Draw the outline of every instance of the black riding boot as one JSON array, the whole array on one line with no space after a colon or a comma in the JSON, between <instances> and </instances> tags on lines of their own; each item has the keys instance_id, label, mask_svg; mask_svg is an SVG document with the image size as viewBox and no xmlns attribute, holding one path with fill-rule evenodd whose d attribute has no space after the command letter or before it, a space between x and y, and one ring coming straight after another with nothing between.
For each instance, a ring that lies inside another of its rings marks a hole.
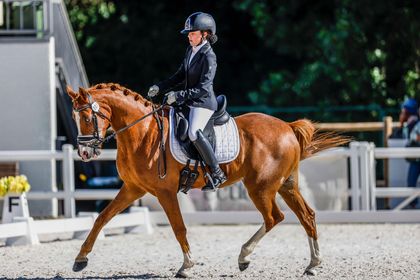
<instances>
[{"instance_id":1,"label":"black riding boot","mask_svg":"<svg viewBox=\"0 0 420 280\"><path fill-rule=\"evenodd\" d=\"M220 168L212 147L208 139L203 135L201 130L197 130L197 140L192 142L196 148L204 161L209 168L211 172L211 180L209 179L206 185L202 189L202 191L216 191L217 188L227 180L227 179L224 173Z\"/></svg>"}]
</instances>

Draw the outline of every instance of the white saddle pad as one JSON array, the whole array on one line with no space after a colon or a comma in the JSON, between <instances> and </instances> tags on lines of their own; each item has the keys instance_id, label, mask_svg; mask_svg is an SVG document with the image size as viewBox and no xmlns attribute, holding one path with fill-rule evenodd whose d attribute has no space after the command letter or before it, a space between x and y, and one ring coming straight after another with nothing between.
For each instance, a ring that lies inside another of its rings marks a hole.
<instances>
[{"instance_id":1,"label":"white saddle pad","mask_svg":"<svg viewBox=\"0 0 420 280\"><path fill-rule=\"evenodd\" d=\"M234 160L238 156L240 147L239 135L237 126L233 118L230 117L229 121L223 125L214 127L215 132L216 142L215 154L217 159L219 163L227 163ZM174 111L172 108L169 115L170 131L169 138L171 154L177 161L185 165L188 159L188 158L183 151L180 145L175 136L174 127L175 120L174 115ZM192 160L190 164L194 164L194 160Z\"/></svg>"}]
</instances>

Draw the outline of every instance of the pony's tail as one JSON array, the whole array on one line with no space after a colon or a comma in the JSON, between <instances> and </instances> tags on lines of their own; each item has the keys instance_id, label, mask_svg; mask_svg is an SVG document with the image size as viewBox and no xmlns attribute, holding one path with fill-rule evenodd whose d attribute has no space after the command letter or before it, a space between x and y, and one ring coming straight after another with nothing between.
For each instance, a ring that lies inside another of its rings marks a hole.
<instances>
[{"instance_id":1,"label":"pony's tail","mask_svg":"<svg viewBox=\"0 0 420 280\"><path fill-rule=\"evenodd\" d=\"M317 130L312 122L306 119L302 119L289 123L299 143L301 151L300 160L308 158L321 151L325 150L329 148L340 146L346 144L351 141L350 137L343 136L338 134L334 132L327 132L321 133Z\"/></svg>"}]
</instances>

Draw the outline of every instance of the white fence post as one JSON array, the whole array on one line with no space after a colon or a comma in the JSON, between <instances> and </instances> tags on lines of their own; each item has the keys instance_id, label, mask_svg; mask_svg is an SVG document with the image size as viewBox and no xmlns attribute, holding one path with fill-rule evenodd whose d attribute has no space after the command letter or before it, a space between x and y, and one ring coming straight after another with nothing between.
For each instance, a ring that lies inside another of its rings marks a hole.
<instances>
[{"instance_id":1,"label":"white fence post","mask_svg":"<svg viewBox=\"0 0 420 280\"><path fill-rule=\"evenodd\" d=\"M370 174L367 175L369 175L370 185L369 183L370 189L370 194L369 192L370 198L370 210L376 211L377 210L376 205L376 170L375 149L375 145L372 141L369 146L369 158L368 156Z\"/></svg>"},{"instance_id":2,"label":"white fence post","mask_svg":"<svg viewBox=\"0 0 420 280\"><path fill-rule=\"evenodd\" d=\"M371 191L370 186L370 179L369 177L371 176L369 160L369 154L370 144L367 142L361 142L360 145L359 149L360 155L360 177L361 199L361 210L369 210L370 208L369 203L370 205L370 195L369 195Z\"/></svg>"},{"instance_id":3,"label":"white fence post","mask_svg":"<svg viewBox=\"0 0 420 280\"><path fill-rule=\"evenodd\" d=\"M63 186L65 194L64 203L64 213L65 217L70 218L74 218L76 215L76 211L74 195L75 187L74 178L75 180L74 169L73 150L73 146L69 144L65 144L63 147L63 162L62 166L63 170L62 169L63 179Z\"/></svg>"},{"instance_id":4,"label":"white fence post","mask_svg":"<svg viewBox=\"0 0 420 280\"><path fill-rule=\"evenodd\" d=\"M358 142L351 142L349 146L350 148L350 165L351 187L351 198L352 210L355 211L360 210L360 176L359 151L360 143Z\"/></svg>"},{"instance_id":5,"label":"white fence post","mask_svg":"<svg viewBox=\"0 0 420 280\"><path fill-rule=\"evenodd\" d=\"M16 237L10 237L6 239L6 246L19 245L35 245L39 244L39 241L38 236L35 230L34 229L34 221L32 217L14 217L13 219L13 223L25 222L26 224L26 233L24 236Z\"/></svg>"},{"instance_id":6,"label":"white fence post","mask_svg":"<svg viewBox=\"0 0 420 280\"><path fill-rule=\"evenodd\" d=\"M143 213L144 221L145 222L138 226L127 227L125 230L126 233L144 233L151 234L154 232L152 222L150 217L150 213L148 208L144 207L140 207L132 206L129 210L130 213L134 213L139 212Z\"/></svg>"}]
</instances>

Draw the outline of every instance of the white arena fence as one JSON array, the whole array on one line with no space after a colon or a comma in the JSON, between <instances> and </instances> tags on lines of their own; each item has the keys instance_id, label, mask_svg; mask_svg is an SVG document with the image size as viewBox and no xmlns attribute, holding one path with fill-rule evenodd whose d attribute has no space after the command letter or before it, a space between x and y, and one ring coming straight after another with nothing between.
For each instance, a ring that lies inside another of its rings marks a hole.
<instances>
[{"instance_id":1,"label":"white arena fence","mask_svg":"<svg viewBox=\"0 0 420 280\"><path fill-rule=\"evenodd\" d=\"M350 193L351 197L352 212L357 211L376 211L376 198L383 197L408 197L405 201L393 210L400 210L411 201L420 195L420 189L404 187L392 188L377 188L376 185L375 159L400 158L420 158L420 148L377 148L373 143L365 142L351 142L348 148L337 148L322 152L313 157L345 157L349 158L350 179L351 185ZM63 190L55 191L31 191L27 194L28 200L42 200L55 198L64 200L64 216L68 218L76 217L75 200L112 200L116 195L118 190L85 190L75 189L75 182L74 161L80 159L76 152L70 144L64 144L62 151L0 151L0 162L4 162L52 160L62 161ZM102 150L101 156L96 160L116 160L116 150Z\"/></svg>"},{"instance_id":2,"label":"white arena fence","mask_svg":"<svg viewBox=\"0 0 420 280\"><path fill-rule=\"evenodd\" d=\"M73 233L73 238L85 238L93 226L98 214L94 212L81 212L77 218L56 219L42 220L35 220L31 217L14 217L13 223L0 224L0 239L6 239L6 245L12 245L39 244L39 235L48 234ZM114 217L104 228L101 232L98 238L104 238L104 231L119 228L123 228L125 232L143 232L149 234L153 234L153 229L150 218L148 208L144 207L130 207L130 213L120 214Z\"/></svg>"},{"instance_id":3,"label":"white arena fence","mask_svg":"<svg viewBox=\"0 0 420 280\"><path fill-rule=\"evenodd\" d=\"M365 142L351 142L349 148L337 148L322 152L314 157L343 157L349 159L351 211L317 211L317 221L323 223L353 222L358 223L385 222L420 222L420 210L400 210L405 206L420 195L420 190L416 188L401 187L397 188L377 188L375 171L376 159L399 158L420 158L420 148L376 148L373 143ZM65 144L62 151L0 151L0 162L6 162L51 160L62 161L63 190L57 191L31 191L27 193L27 200L64 199L64 214L67 219L44 220L35 221L31 218L15 218L14 223L0 225L0 238L11 238L22 237L23 243L38 243L37 234L66 232L81 232L89 230L93 226L94 216L86 217L76 217L75 200L110 200L116 196L118 190L83 190L75 189L74 161L80 159L72 145ZM197 211L199 212L183 213L186 224L230 224L261 223L261 218L257 211ZM131 207L137 210L133 213L117 215L105 228L122 227L133 227L142 225L149 234L152 230L151 223L168 224L167 218L163 212L148 212L146 208ZM407 197L404 201L393 210L376 210L376 198L384 198ZM103 150L98 160L116 160L116 150ZM285 222L294 223L298 222L293 213L286 211L285 216Z\"/></svg>"}]
</instances>

